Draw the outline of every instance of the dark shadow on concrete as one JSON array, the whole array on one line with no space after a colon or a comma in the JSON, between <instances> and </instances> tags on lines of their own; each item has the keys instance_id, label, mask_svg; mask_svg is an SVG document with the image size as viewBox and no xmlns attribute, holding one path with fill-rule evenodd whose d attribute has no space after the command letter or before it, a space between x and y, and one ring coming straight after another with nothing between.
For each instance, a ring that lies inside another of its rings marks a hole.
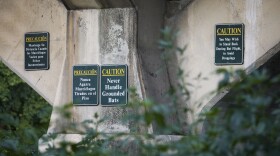
<instances>
[{"instance_id":1,"label":"dark shadow on concrete","mask_svg":"<svg viewBox=\"0 0 280 156\"><path fill-rule=\"evenodd\" d=\"M277 76L279 76L280 72L280 41L278 44L271 49L246 69L247 74L250 75L254 73L256 71L261 72L265 70L271 80ZM218 101L215 103L210 103L213 107L210 109L216 108L220 108L222 112L220 112L221 114L225 113L229 109L235 107L234 102L236 100L235 96L236 98L240 93L240 89L237 93L234 89L230 89L229 91L225 91L224 93L220 93L223 95L217 95L217 96L213 98L211 102ZM278 83L273 85L267 90L265 90L265 95L262 96L273 96L277 97L280 96L279 87L280 89L280 83L278 82ZM272 103L266 111L270 112L275 109L274 108L278 107L278 105L274 103ZM203 130L206 130L208 126L208 120L206 119L203 125ZM260 89L261 84L262 85L266 85L261 83L259 87L258 85L256 85L256 89ZM241 85L243 81L241 80ZM220 98L220 99L214 99L216 98ZM223 96L221 98L219 96Z\"/></svg>"},{"instance_id":2,"label":"dark shadow on concrete","mask_svg":"<svg viewBox=\"0 0 280 156\"><path fill-rule=\"evenodd\" d=\"M64 4L68 10L86 9L97 9L114 8L124 8L133 7L133 5L130 0L61 0Z\"/></svg>"},{"instance_id":3,"label":"dark shadow on concrete","mask_svg":"<svg viewBox=\"0 0 280 156\"><path fill-rule=\"evenodd\" d=\"M275 76L276 76L280 74L280 41L278 44L271 49L250 66L246 69L247 74L251 74L255 71L261 71L266 70L272 80ZM231 103L229 99L233 99L229 97L234 97L236 93L233 93L230 89L229 92L214 105L214 107L220 107L225 108L229 106L230 106ZM274 91L280 87L280 84L274 86L268 90L268 93Z\"/></svg>"},{"instance_id":4,"label":"dark shadow on concrete","mask_svg":"<svg viewBox=\"0 0 280 156\"><path fill-rule=\"evenodd\" d=\"M248 75L255 71L258 71L267 70L271 77L272 78L277 75L280 74L280 42L277 44L267 52L261 57L253 63L245 70ZM229 92L231 91L226 90L218 94L210 100L206 106L209 107L225 107L228 105L227 98L227 97L234 96L233 93Z\"/></svg>"},{"instance_id":5,"label":"dark shadow on concrete","mask_svg":"<svg viewBox=\"0 0 280 156\"><path fill-rule=\"evenodd\" d=\"M133 0L135 7L137 11L137 27L138 31L137 38L138 45L137 50L142 70L141 68L142 78L144 83L143 88L145 90L146 98L152 99L155 103L167 105L170 109L174 108L167 96L167 93L171 86L167 68L167 65L165 61L161 59L162 52L159 48L158 42L161 37L160 31L164 25L164 19L166 11L166 0ZM169 126L178 126L178 118L175 112L166 117ZM157 134L161 134L164 132L155 124L153 124L153 133Z\"/></svg>"}]
</instances>

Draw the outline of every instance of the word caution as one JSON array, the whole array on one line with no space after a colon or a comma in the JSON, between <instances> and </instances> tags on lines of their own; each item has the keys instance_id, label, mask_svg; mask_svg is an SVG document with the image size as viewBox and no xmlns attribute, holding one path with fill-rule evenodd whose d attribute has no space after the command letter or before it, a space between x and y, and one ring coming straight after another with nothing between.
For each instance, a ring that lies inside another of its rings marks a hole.
<instances>
[{"instance_id":1,"label":"word caution","mask_svg":"<svg viewBox=\"0 0 280 156\"><path fill-rule=\"evenodd\" d=\"M215 49L215 64L217 65L232 64L243 64L244 51L244 24L219 24L221 25L216 25L215 34L216 32Z\"/></svg>"},{"instance_id":2,"label":"word caution","mask_svg":"<svg viewBox=\"0 0 280 156\"><path fill-rule=\"evenodd\" d=\"M101 66L101 101L100 103L104 106L111 106L118 105L127 104L127 65L103 65L105 66Z\"/></svg>"},{"instance_id":3,"label":"word caution","mask_svg":"<svg viewBox=\"0 0 280 156\"><path fill-rule=\"evenodd\" d=\"M100 67L97 65L86 65L84 66L81 65L73 67L73 103L76 105L98 105L99 103L103 106L112 106L123 105L127 104L127 88L128 84L127 77L127 65L103 65Z\"/></svg>"}]
</instances>

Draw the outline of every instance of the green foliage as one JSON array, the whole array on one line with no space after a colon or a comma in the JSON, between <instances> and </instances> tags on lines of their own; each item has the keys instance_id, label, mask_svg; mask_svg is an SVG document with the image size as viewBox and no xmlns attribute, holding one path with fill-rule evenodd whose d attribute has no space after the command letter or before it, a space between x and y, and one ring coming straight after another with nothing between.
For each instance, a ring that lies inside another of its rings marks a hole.
<instances>
[{"instance_id":1,"label":"green foliage","mask_svg":"<svg viewBox=\"0 0 280 156\"><path fill-rule=\"evenodd\" d=\"M38 138L46 132L48 126L51 110L51 106L30 87L11 71L2 63L0 63L0 117L0 155L35 155L38 151Z\"/></svg>"},{"instance_id":2,"label":"green foliage","mask_svg":"<svg viewBox=\"0 0 280 156\"><path fill-rule=\"evenodd\" d=\"M115 134L106 134L97 132L95 128L88 128L84 140L77 144L63 142L59 148L52 147L44 154L63 155L158 155L177 155L200 156L219 156L230 155L234 156L251 155L262 155L275 156L280 154L280 137L279 133L280 129L280 109L279 105L280 101L280 89L276 90L280 84L280 76L270 77L266 71L257 71L247 76L244 71L240 70L234 71L219 69L217 72L224 75L224 79L221 80L218 92L224 88L231 89L229 96L225 99L229 104L222 107L215 107L201 115L201 119L190 128L189 135L179 136L179 139L171 141L162 141L156 135L145 133L133 133L125 134L121 133ZM125 120L130 119L134 121L136 125L147 127L156 122L163 129L168 132L173 132L175 128L169 126L166 121L166 114L170 114L170 109L164 105L159 105L147 100L139 100L135 89L130 89L130 102L127 107L136 110L142 110L128 116ZM195 128L200 124L204 124L204 131L197 133Z\"/></svg>"},{"instance_id":3,"label":"green foliage","mask_svg":"<svg viewBox=\"0 0 280 156\"><path fill-rule=\"evenodd\" d=\"M203 136L205 139L210 141L208 145L213 152L217 155L280 155L280 135L276 133L280 131L279 118L280 117L279 110L279 103L280 91L274 87L280 85L280 76L270 77L266 70L253 72L251 75L246 75L244 71L239 70L234 72L230 72L225 70L219 70L225 75L234 75L234 79L233 77L224 76L224 78L221 82L220 88L231 88L229 95L225 100L230 103L224 108L215 108L205 114L208 122L208 127ZM229 81L237 78L242 81L238 81L231 82Z\"/></svg>"},{"instance_id":4,"label":"green foliage","mask_svg":"<svg viewBox=\"0 0 280 156\"><path fill-rule=\"evenodd\" d=\"M231 104L223 107L216 107L201 115L201 119L195 124L205 123L205 129L199 133L194 130L195 126L190 128L190 133L184 136L180 136L178 140L170 141L160 141L156 135L145 133L132 133L126 134L122 133L114 134L106 134L97 132L95 128L88 128L84 139L78 144L63 142L59 148L52 147L44 154L63 155L157 155L177 155L200 156L219 156L230 155L234 156L251 155L262 155L275 156L280 154L280 110L279 103L280 91L270 89L280 85L280 76L271 78L267 72L263 71L259 72L257 71L248 76L242 71L235 71L219 70L218 72L222 74L230 75L228 79L227 75L222 81L224 83L219 88L231 88L230 96L225 99ZM167 131L173 132L175 128L169 126L166 121L165 114L170 113L168 108L163 105L158 105L148 100L141 101L137 97L135 89L131 89L130 94L130 102L127 107L144 111L129 116L128 118L133 119L137 125L148 126L155 122ZM237 79L240 81L231 81Z\"/></svg>"},{"instance_id":5,"label":"green foliage","mask_svg":"<svg viewBox=\"0 0 280 156\"><path fill-rule=\"evenodd\" d=\"M201 114L199 120L194 124L189 126L189 134L178 136L166 136L167 138L171 137L178 138L171 141L165 141L159 138L163 136L151 134L138 129L144 129L151 126L155 123L167 133L178 132L180 127L173 127L168 124L167 117L173 110L162 104L157 104L147 99L143 100L139 99L135 89L131 88L129 94L129 103L126 107L131 110L135 110L133 114L129 114L122 120L126 121L133 121L133 125L129 134L124 133L108 134L97 131L98 126L105 120L99 118L98 114L93 115L96 120L92 121L86 121L81 125L86 132L81 142L77 143L68 142L63 140L56 146L49 144L47 151L41 155L77 156L100 155L147 155L151 156L155 155L210 156L245 156L249 155L270 156L276 156L280 155L280 92L279 88L280 84L280 76L271 77L265 70L255 72L249 75L241 70L233 71L224 69L220 69L216 72L223 75L223 79L220 81L217 92L230 89L230 93L224 98L225 105L220 107L216 106L210 110ZM1 154L12 155L30 155L30 151L26 152L23 148L31 147L31 143L34 139L38 139L38 123L33 123L34 114L32 112L36 107L37 112L43 108L38 106L30 108L30 105L21 106L19 97L14 96L22 92L16 92L10 88L23 84L16 78L10 78L5 84L1 85L1 101L3 104L0 117L1 123ZM189 98L190 94L186 86L190 86L184 80L185 75L184 70L179 67L178 72L178 86L173 86L168 93L172 97L174 105L182 101L177 98L183 97L185 103ZM182 55L185 48L177 48L174 44L174 38L171 34L172 30L167 28L163 30L163 38L160 42L160 47L165 50L163 58L167 61L169 56L176 55ZM65 117L71 118L71 114L66 110L71 109L71 105L58 109L63 113ZM48 143L58 138L60 134L50 134L43 139ZM25 91L24 100L31 103L37 101L36 98L26 94L29 91ZM197 125L204 125L202 131L198 132ZM46 121L49 119L42 115L39 121ZM9 74L1 77L2 80L10 76ZM36 131L32 131L31 127L35 127ZM30 120L23 121L23 117ZM76 128L76 124L70 127ZM202 76L198 74L198 79ZM187 107L185 111L190 111ZM23 110L29 110L25 113Z\"/></svg>"}]
</instances>

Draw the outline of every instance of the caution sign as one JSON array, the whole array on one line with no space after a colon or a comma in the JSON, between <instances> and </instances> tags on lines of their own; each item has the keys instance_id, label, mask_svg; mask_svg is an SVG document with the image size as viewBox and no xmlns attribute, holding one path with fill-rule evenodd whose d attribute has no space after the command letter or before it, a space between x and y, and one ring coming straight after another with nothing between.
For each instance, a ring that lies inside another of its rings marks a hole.
<instances>
[{"instance_id":1,"label":"caution sign","mask_svg":"<svg viewBox=\"0 0 280 156\"><path fill-rule=\"evenodd\" d=\"M215 64L218 65L224 65L243 64L244 56L244 24L217 24L215 28L215 56Z\"/></svg>"},{"instance_id":2,"label":"caution sign","mask_svg":"<svg viewBox=\"0 0 280 156\"><path fill-rule=\"evenodd\" d=\"M26 33L25 36L25 70L45 70L49 69L49 33L47 32L33 32L29 33Z\"/></svg>"},{"instance_id":3,"label":"caution sign","mask_svg":"<svg viewBox=\"0 0 280 156\"><path fill-rule=\"evenodd\" d=\"M102 106L112 106L123 105L127 104L127 100L128 100L127 96L128 80L128 74L127 65L102 65L101 68L101 75L100 86L101 90L100 97L100 102Z\"/></svg>"},{"instance_id":4,"label":"caution sign","mask_svg":"<svg viewBox=\"0 0 280 156\"><path fill-rule=\"evenodd\" d=\"M76 65L78 66L73 66L73 104L76 105L98 105L99 103L99 66L97 65Z\"/></svg>"}]
</instances>

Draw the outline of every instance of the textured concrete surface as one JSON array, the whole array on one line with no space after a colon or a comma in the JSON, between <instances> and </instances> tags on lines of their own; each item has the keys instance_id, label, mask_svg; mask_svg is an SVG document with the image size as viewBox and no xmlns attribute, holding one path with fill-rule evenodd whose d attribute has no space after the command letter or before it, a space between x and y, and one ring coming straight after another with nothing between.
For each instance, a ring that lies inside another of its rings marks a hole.
<instances>
[{"instance_id":1,"label":"textured concrete surface","mask_svg":"<svg viewBox=\"0 0 280 156\"><path fill-rule=\"evenodd\" d=\"M143 73L143 83L145 94L149 98L161 104L165 104L169 105L170 99L167 98L166 93L170 87L170 82L166 68L166 64L161 58L162 51L158 47L158 41L160 38L160 31L163 27L164 23L164 17L166 10L166 1L158 0L153 1L143 0L111 0L101 1L97 0L91 1L84 0L80 1L74 0L63 0L66 5L71 9L88 8L100 8L131 7L135 7L137 12L137 34L133 34L137 36L137 41L138 53L140 61L141 73ZM176 114L170 114L167 118L169 119L168 123L172 125L174 124L178 124L178 120ZM190 0L180 1L180 8L182 8L189 4ZM111 16L110 20L114 21L118 17L110 15ZM114 40L113 36L108 36L107 41ZM114 27L111 31L119 31L119 27ZM109 59L114 57L113 55L105 56ZM171 109L175 106L170 105ZM101 29L104 27L100 27ZM121 42L121 40L117 42Z\"/></svg>"},{"instance_id":2,"label":"textured concrete surface","mask_svg":"<svg viewBox=\"0 0 280 156\"><path fill-rule=\"evenodd\" d=\"M72 100L72 66L80 64L127 64L129 73L128 78L128 84L135 87L140 98L142 99L143 95L141 85L142 84L139 73L139 65L136 50L136 14L134 9L125 8L127 9L102 9L74 10L68 12L67 53L66 60L64 65L63 80L62 84L64 90L61 90L61 96L65 102ZM72 110L73 116L70 120L65 119L56 109L66 103L60 103L58 102L54 104L54 110L51 117L51 122L48 133L56 133L67 132L67 134L61 134L61 137L57 139L52 143L56 144L60 141L66 139L77 142L81 139L82 135L76 135L70 133L78 133L69 129L69 125L73 124L78 124L86 120L91 120L96 121L93 117L96 112L100 118L105 118L105 121L100 124L97 131L110 133L121 132L130 132L131 125L134 121L122 122L121 118L132 110L125 109L121 107L101 107L101 105L95 106L74 106ZM42 143L39 150L44 151L45 146ZM141 130L146 129L142 127Z\"/></svg>"},{"instance_id":3,"label":"textured concrete surface","mask_svg":"<svg viewBox=\"0 0 280 156\"><path fill-rule=\"evenodd\" d=\"M71 65L86 64L127 64L129 72L129 86L135 86L141 99L142 97L141 85L138 73L138 67L136 51L136 40L135 36L136 30L136 15L134 9L103 9L101 10L85 10L69 11L68 22L68 65L68 72L65 78L68 78L68 84L64 86L71 86L72 78ZM123 124L120 119L129 111L120 107L103 107L99 106L76 106L73 108L74 118L70 121L79 122L86 120L92 120L94 113L98 113L101 118L105 117L106 119L104 123L99 126L101 132L129 132L129 123ZM63 130L63 125L65 122L61 116L54 112L52 115L51 123L53 123L52 127L50 127L49 132L59 132ZM62 96L71 100L71 95ZM72 92L72 88L69 87L70 91ZM64 84L66 81L64 78ZM60 104L56 106L62 105Z\"/></svg>"},{"instance_id":4,"label":"textured concrete surface","mask_svg":"<svg viewBox=\"0 0 280 156\"><path fill-rule=\"evenodd\" d=\"M181 11L185 9L185 7L187 7L190 3L194 1L195 0L169 0L167 3L167 11L165 16L169 18L177 14Z\"/></svg>"},{"instance_id":5,"label":"textured concrete surface","mask_svg":"<svg viewBox=\"0 0 280 156\"><path fill-rule=\"evenodd\" d=\"M71 66L78 63L125 63L129 64L129 74L129 83L135 85L138 89L143 87L142 92L146 90L148 97L160 103L168 103L165 94L169 87L169 80L165 64L160 58L161 52L158 48L157 42L160 37L160 30L163 25L163 21L165 9L165 3L159 0L150 3L142 1L137 1L138 20L135 11L132 13L131 9L127 9L121 10L117 8L115 12L111 10L84 10L70 11L67 16L67 11L61 2L57 0L53 2L37 0L26 0L19 2L12 0L10 1L0 1L2 7L0 16L3 22L0 24L1 28L1 48L3 49L0 54L2 60L51 104L55 106L71 102L72 98L71 96L72 84ZM23 36L25 32L32 32L35 31L48 31L51 37L50 46L50 70L30 72L25 72L22 66L24 62L23 53ZM96 111L101 111L97 106L93 112L85 107L81 108L76 108L73 110L76 115L74 121L80 121L80 119L86 119ZM58 125L68 125L68 122L62 120L58 122L59 114L53 114L51 118ZM136 53L136 39L138 39L139 57L142 60L137 64L138 59ZM172 114L168 119L170 119L170 124L176 123L176 115ZM60 131L53 126L48 130L52 132ZM140 83L141 73L144 73L143 79L145 83ZM123 109L115 112L121 116ZM140 23L137 30L136 22ZM19 18L15 22L12 18ZM116 116L114 113L109 116ZM17 8L15 12L12 8ZM107 108L108 111L113 108ZM141 94L139 95L146 95L146 93ZM128 12L129 16L124 12Z\"/></svg>"},{"instance_id":6,"label":"textured concrete surface","mask_svg":"<svg viewBox=\"0 0 280 156\"><path fill-rule=\"evenodd\" d=\"M57 108L62 106L72 101L72 66L79 64L127 64L129 69L129 86L135 86L141 99L142 97L141 85L139 77L136 48L136 14L134 9L107 9L87 10L67 11L65 7L60 1L38 0L27 0L19 1L12 0L8 1L0 1L0 21L0 45L1 49L0 54L2 61L48 101L54 107L48 132L51 133L64 131L70 123L79 123L85 120L93 119L93 115L97 112L102 117L106 117L107 120L100 127L100 131L107 132L129 132L129 123L124 124L120 122L120 118L129 111L122 108L103 107L75 106L71 111L74 115L72 119L68 120L64 119ZM24 34L27 32L36 32L39 31L46 31L50 33L50 70L24 71Z\"/></svg>"},{"instance_id":7,"label":"textured concrete surface","mask_svg":"<svg viewBox=\"0 0 280 156\"><path fill-rule=\"evenodd\" d=\"M62 3L56 0L20 0L22 1L14 0L0 0L0 57L3 62L49 102L50 104L54 104L56 100L60 98L59 88L60 86L60 80L64 77L62 76L63 70L63 66L66 56L66 39L67 17L67 11ZM50 70L30 71L24 71L24 34L27 32L36 32L39 31L46 31L50 33Z\"/></svg>"},{"instance_id":8,"label":"textured concrete surface","mask_svg":"<svg viewBox=\"0 0 280 156\"><path fill-rule=\"evenodd\" d=\"M167 67L168 64L160 59L162 51L158 49L158 41L160 37L160 30L164 25L164 15L166 11L166 3L161 0L150 1L146 0L123 1L129 5L134 2L136 9L96 9L67 11L65 7L60 0L23 0L19 1L13 0L0 0L0 57L2 61L22 78L51 104L56 107L72 101L72 66L78 64L129 64L129 85L136 87L141 98L150 98L158 103L170 105L165 94L169 87L177 82L176 74L173 67ZM245 23L245 59L243 65L222 66L228 68L254 70L271 56L268 51L280 41L280 25L279 14L280 0L274 0L267 1L261 0L199 0L191 1L181 1L182 11L166 20L166 24L179 30L177 44L181 47L188 46L183 56L179 56L174 59L174 63L183 59L181 66L189 76L185 77L187 82L196 87L190 88L191 94L191 99L189 103L184 102L179 106L175 106L179 114L171 114L168 118L170 125L179 123L178 118L183 122L192 122L204 108L210 107L228 92L217 95L208 95L211 91L215 90L221 77L212 73L221 66L214 65L214 25L221 23ZM52 123L48 132L60 132L70 123L80 122L87 119L92 119L92 115L97 112L109 118L99 129L108 132L129 132L129 123L120 123L120 118L126 113L130 111L119 108L87 107L78 106L73 108L74 117L70 121L64 119L54 111L51 118ZM50 32L50 69L39 71L24 71L24 32L45 31ZM105 4L99 4L99 1L85 1L66 0L74 5L77 1L82 9L85 4L98 8ZM179 111L187 105L194 109L194 114L186 115ZM199 80L195 78L200 74L209 80ZM160 133L155 125L154 132ZM112 3L108 6L116 6Z\"/></svg>"},{"instance_id":9,"label":"textured concrete surface","mask_svg":"<svg viewBox=\"0 0 280 156\"><path fill-rule=\"evenodd\" d=\"M179 47L187 46L185 54L178 57L179 59L183 58L184 62L181 66L189 76L185 76L187 82L195 86L191 88L191 99L189 104L184 103L183 105L188 105L195 110L195 114L191 116L186 117L189 122L193 121L203 108L207 109L207 107L213 105L208 101L213 97L212 101L216 101L224 95L209 95L210 92L215 90L221 77L214 74L214 71L221 67L238 69L236 68L247 69L248 67L256 69L255 61L265 54L266 52L280 41L280 29L278 29L280 25L279 14L280 1L276 0L267 1L263 0L195 0L181 12L167 21L169 25L179 30L179 32L177 43ZM236 65L218 66L214 65L214 57L215 53L214 46L215 40L214 31L215 25L221 23L245 23L245 38L244 65ZM198 80L194 78L200 74L209 80ZM202 104L198 105L197 101L198 101Z\"/></svg>"},{"instance_id":10,"label":"textured concrete surface","mask_svg":"<svg viewBox=\"0 0 280 156\"><path fill-rule=\"evenodd\" d=\"M131 155L138 156L139 154L138 152L141 148L139 144L134 140L135 136L132 136L129 134L126 135L123 135L116 138L116 140L112 140L110 141L111 145L110 148L115 149L113 148L118 148L118 150L122 149L121 150L126 152L126 155ZM62 134L58 134L57 138L56 140L52 140L48 142L47 143L42 140L40 140L39 144L41 145L39 149L41 153L45 152L46 150L49 146L54 147L59 147L63 140L64 141L70 142L74 144L80 142L85 136L86 135L72 134L68 134L66 135ZM158 143L160 144L167 143L171 143L177 141L179 141L184 136L174 135L154 135L152 140L152 138L150 138L150 139L142 137L146 144L154 144ZM124 140L126 143L126 145L120 145L121 142L122 144ZM99 139L103 139L101 134L98 138Z\"/></svg>"},{"instance_id":11,"label":"textured concrete surface","mask_svg":"<svg viewBox=\"0 0 280 156\"><path fill-rule=\"evenodd\" d=\"M144 87L146 97L154 101L158 104L162 104L167 105L171 109L175 109L178 107L171 104L170 100L167 95L167 93L170 88L170 80L169 75L167 70L167 66L166 62L161 59L162 52L159 48L159 44L158 42L161 37L160 31L164 26L164 17L166 10L166 1L158 0L152 0L154 1L146 0L133 0L138 14L137 27L138 28L137 33L138 51ZM166 117L170 126L179 124L178 123L177 113L171 113ZM162 134L160 130L154 123L153 127L154 133Z\"/></svg>"},{"instance_id":12,"label":"textured concrete surface","mask_svg":"<svg viewBox=\"0 0 280 156\"><path fill-rule=\"evenodd\" d=\"M136 52L136 34L137 30L136 15L135 9L131 8L126 9L105 9L100 12L100 20L99 24L100 30L100 35L99 39L100 47L100 64L127 64L128 66L129 75L128 76L129 86L135 86L140 99L143 99L143 95L141 87L143 81L139 79L139 70L138 56ZM102 109L102 113L103 117L109 118L110 120L105 121L104 125L100 127L105 131L111 132L116 131L122 131L122 129L128 129L125 131L129 131L129 122L125 128L121 122L121 118L127 114L129 110L118 107L107 107Z\"/></svg>"},{"instance_id":13,"label":"textured concrete surface","mask_svg":"<svg viewBox=\"0 0 280 156\"><path fill-rule=\"evenodd\" d=\"M113 8L125 8L132 7L130 0L62 0L68 9L72 9L70 10L77 9L96 9Z\"/></svg>"}]
</instances>

